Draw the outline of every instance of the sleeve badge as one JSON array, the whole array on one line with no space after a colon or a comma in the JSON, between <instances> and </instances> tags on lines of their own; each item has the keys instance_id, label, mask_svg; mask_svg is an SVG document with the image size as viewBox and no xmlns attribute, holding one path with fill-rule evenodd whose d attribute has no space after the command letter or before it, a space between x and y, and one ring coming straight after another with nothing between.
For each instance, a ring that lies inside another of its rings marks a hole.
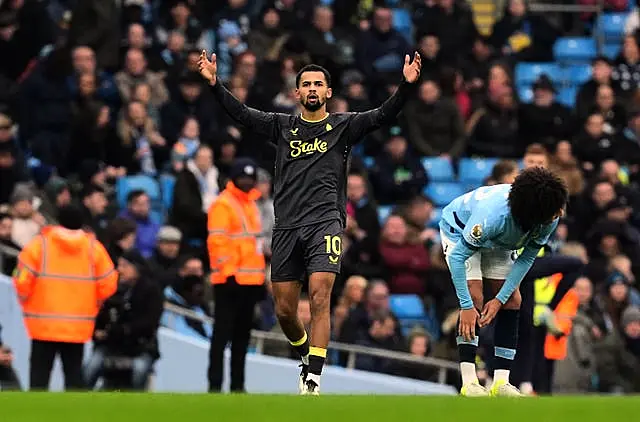
<instances>
[{"instance_id":1,"label":"sleeve badge","mask_svg":"<svg viewBox=\"0 0 640 422\"><path fill-rule=\"evenodd\" d=\"M476 240L480 240L483 234L483 229L481 225L479 224L477 224L473 226L470 233L471 237Z\"/></svg>"}]
</instances>

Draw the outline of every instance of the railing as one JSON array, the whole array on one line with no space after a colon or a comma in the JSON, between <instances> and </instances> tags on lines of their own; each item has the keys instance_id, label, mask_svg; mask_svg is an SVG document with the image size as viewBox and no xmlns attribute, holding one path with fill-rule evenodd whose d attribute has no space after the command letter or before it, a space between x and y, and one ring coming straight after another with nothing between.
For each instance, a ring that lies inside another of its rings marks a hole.
<instances>
[{"instance_id":1,"label":"railing","mask_svg":"<svg viewBox=\"0 0 640 422\"><path fill-rule=\"evenodd\" d=\"M406 363L420 364L438 369L438 383L442 384L446 384L447 370L458 372L459 368L458 364L446 360L429 357L421 357L412 355L408 353L392 351L331 341L328 348L348 354L346 369L355 369L356 355L365 355L394 360ZM265 340L270 341L274 341L288 344L287 338L282 334L256 330L252 330L251 336L255 343L257 353L263 354ZM200 315L188 309L165 302L165 310L178 315L188 317L202 322L211 324L214 322L212 318Z\"/></svg>"}]
</instances>

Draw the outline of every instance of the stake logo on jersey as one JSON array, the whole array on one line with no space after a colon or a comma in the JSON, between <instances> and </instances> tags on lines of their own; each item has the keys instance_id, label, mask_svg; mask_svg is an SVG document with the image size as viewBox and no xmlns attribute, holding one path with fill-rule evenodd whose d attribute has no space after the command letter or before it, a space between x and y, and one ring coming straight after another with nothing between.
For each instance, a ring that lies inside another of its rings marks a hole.
<instances>
[{"instance_id":1,"label":"stake logo on jersey","mask_svg":"<svg viewBox=\"0 0 640 422\"><path fill-rule=\"evenodd\" d=\"M289 143L291 150L290 154L291 158L299 158L299 157L311 155L317 152L324 153L328 150L328 146L327 142L320 139L316 137L312 142L310 142L299 140L293 140Z\"/></svg>"}]
</instances>

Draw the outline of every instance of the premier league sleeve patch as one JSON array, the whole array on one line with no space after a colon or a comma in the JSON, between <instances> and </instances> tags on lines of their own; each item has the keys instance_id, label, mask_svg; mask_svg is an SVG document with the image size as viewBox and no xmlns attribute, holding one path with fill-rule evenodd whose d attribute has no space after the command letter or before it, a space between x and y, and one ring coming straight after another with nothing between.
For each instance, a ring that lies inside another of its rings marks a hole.
<instances>
[{"instance_id":1,"label":"premier league sleeve patch","mask_svg":"<svg viewBox=\"0 0 640 422\"><path fill-rule=\"evenodd\" d=\"M482 237L483 233L483 229L481 225L480 224L476 224L471 228L470 235L474 240L479 241Z\"/></svg>"}]
</instances>

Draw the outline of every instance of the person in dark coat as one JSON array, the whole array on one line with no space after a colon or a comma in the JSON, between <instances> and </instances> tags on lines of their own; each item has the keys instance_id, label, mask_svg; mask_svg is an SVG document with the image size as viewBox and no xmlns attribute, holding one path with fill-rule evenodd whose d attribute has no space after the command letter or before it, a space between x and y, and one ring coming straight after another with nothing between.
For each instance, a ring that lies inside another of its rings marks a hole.
<instances>
[{"instance_id":1,"label":"person in dark coat","mask_svg":"<svg viewBox=\"0 0 640 422\"><path fill-rule=\"evenodd\" d=\"M124 251L118 261L117 268L120 275L119 287L116 293L104 302L96 318L94 334L94 351L84 370L86 383L92 389L103 372L105 359L110 356L132 358L132 368L131 387L136 390L144 389L155 361L160 357L157 336L157 332L163 310L163 295L160 287L149 278L149 268L143 256L135 250Z\"/></svg>"}]
</instances>

